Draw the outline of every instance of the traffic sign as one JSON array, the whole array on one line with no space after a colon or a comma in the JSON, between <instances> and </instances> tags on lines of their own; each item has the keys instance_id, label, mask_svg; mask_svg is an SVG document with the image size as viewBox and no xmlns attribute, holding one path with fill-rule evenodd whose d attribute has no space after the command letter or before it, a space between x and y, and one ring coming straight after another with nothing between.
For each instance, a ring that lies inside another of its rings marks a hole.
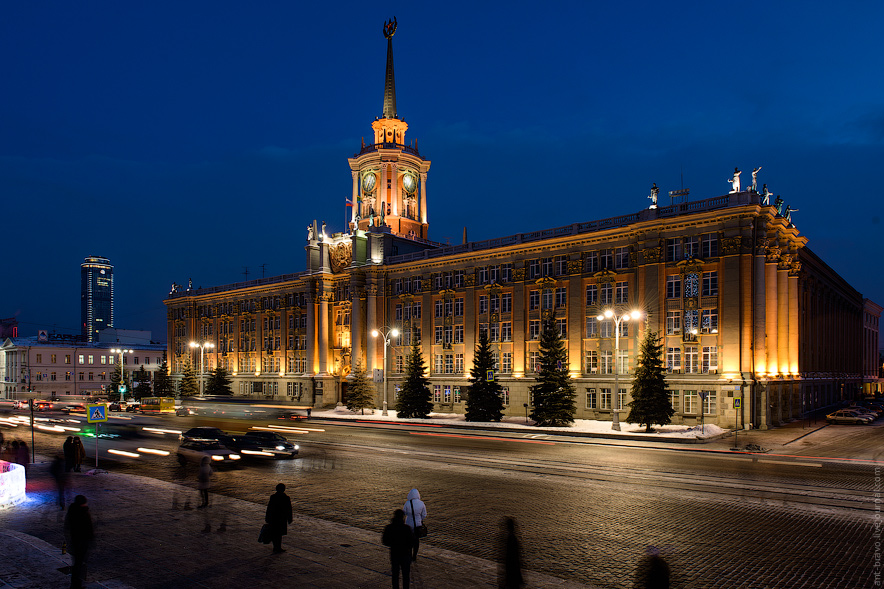
<instances>
[{"instance_id":1,"label":"traffic sign","mask_svg":"<svg viewBox=\"0 0 884 589\"><path fill-rule=\"evenodd\" d=\"M104 422L108 421L107 414L107 406L103 404L97 404L95 405L87 405L87 422L90 423Z\"/></svg>"},{"instance_id":2,"label":"traffic sign","mask_svg":"<svg viewBox=\"0 0 884 589\"><path fill-rule=\"evenodd\" d=\"M494 371L492 370L487 370L486 376L486 380L489 382L493 382L494 380Z\"/></svg>"},{"instance_id":3,"label":"traffic sign","mask_svg":"<svg viewBox=\"0 0 884 589\"><path fill-rule=\"evenodd\" d=\"M741 406L741 399L739 398L735 398L734 401L734 407L735 409L739 409Z\"/></svg>"}]
</instances>

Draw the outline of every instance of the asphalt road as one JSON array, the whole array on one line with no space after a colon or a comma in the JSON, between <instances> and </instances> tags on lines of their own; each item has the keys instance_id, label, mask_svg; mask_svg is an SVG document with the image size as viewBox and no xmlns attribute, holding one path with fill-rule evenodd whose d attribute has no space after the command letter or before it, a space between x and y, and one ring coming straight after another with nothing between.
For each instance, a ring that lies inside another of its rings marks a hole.
<instances>
[{"instance_id":1,"label":"asphalt road","mask_svg":"<svg viewBox=\"0 0 884 589\"><path fill-rule=\"evenodd\" d=\"M667 448L521 433L474 432L436 427L364 424L360 426L312 420L304 432L286 435L302 447L297 460L245 460L236 468L218 470L213 491L263 504L277 482L286 482L298 512L371 530L380 530L411 487L417 487L428 505L431 542L445 549L495 559L501 517L508 514L518 520L528 568L605 587L632 587L632 572L648 545L659 546L671 566L678 587L871 587L874 552L872 533L875 463L820 456L744 455L709 452L700 447ZM122 420L138 438L99 440L101 466L195 486L196 467L180 467L174 457L178 436L140 430L144 425L179 431L198 422L240 432L255 423L169 417ZM107 454L111 447L126 450L147 447L171 452L165 457L141 453L139 459ZM38 453L63 440L62 434L38 435ZM880 443L883 427L874 426L854 435Z\"/></svg>"}]
</instances>

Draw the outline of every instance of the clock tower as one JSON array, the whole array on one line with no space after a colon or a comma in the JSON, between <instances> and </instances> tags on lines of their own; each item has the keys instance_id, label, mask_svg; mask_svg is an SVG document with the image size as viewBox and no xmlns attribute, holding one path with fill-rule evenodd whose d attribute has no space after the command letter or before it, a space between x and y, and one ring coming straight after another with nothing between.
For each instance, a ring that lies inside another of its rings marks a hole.
<instances>
[{"instance_id":1,"label":"clock tower","mask_svg":"<svg viewBox=\"0 0 884 589\"><path fill-rule=\"evenodd\" d=\"M387 40L387 49L383 109L383 114L372 123L374 143L367 145L363 144L360 152L348 160L353 178L351 227L369 231L371 227L388 227L394 234L411 239L428 239L428 222L426 196L426 182L430 161L420 156L416 143L409 145L405 143L406 122L398 117L396 102L392 39L397 27L395 16L392 21L386 22L383 28L384 35Z\"/></svg>"}]
</instances>

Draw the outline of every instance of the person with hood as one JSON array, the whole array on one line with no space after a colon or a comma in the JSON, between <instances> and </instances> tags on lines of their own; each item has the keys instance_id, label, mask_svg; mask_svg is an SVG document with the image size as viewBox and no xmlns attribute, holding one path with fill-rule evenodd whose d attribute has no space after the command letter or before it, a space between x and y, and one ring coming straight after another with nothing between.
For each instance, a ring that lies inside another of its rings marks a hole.
<instances>
[{"instance_id":1,"label":"person with hood","mask_svg":"<svg viewBox=\"0 0 884 589\"><path fill-rule=\"evenodd\" d=\"M293 519L291 499L285 494L286 485L280 482L276 487L276 493L272 495L269 500L265 516L265 523L270 526L270 537L273 544L273 553L278 554L286 551L281 548L282 535L287 535L287 525L292 523Z\"/></svg>"},{"instance_id":2,"label":"person with hood","mask_svg":"<svg viewBox=\"0 0 884 589\"><path fill-rule=\"evenodd\" d=\"M406 516L406 524L411 528L414 533L414 539L412 561L416 561L417 556L419 549L420 541L417 529L422 526L427 515L426 507L424 503L421 499L419 491L414 487L408 494L403 510Z\"/></svg>"},{"instance_id":3,"label":"person with hood","mask_svg":"<svg viewBox=\"0 0 884 589\"><path fill-rule=\"evenodd\" d=\"M75 452L74 447L73 436L69 436L63 445L63 454L64 458L65 472L71 472L73 469L75 460L74 458Z\"/></svg>"},{"instance_id":4,"label":"person with hood","mask_svg":"<svg viewBox=\"0 0 884 589\"><path fill-rule=\"evenodd\" d=\"M29 468L31 456L27 445L25 441L20 441L18 446L17 453L17 457L16 462L24 466L26 470Z\"/></svg>"},{"instance_id":5,"label":"person with hood","mask_svg":"<svg viewBox=\"0 0 884 589\"><path fill-rule=\"evenodd\" d=\"M203 456L201 460L198 476L198 487L200 494L201 501L197 508L209 507L209 489L211 485L211 479L213 475L210 458L207 456Z\"/></svg>"},{"instance_id":6,"label":"person with hood","mask_svg":"<svg viewBox=\"0 0 884 589\"><path fill-rule=\"evenodd\" d=\"M392 581L393 589L399 589L399 574L401 568L403 583L403 589L409 589L410 579L410 568L414 543L414 534L412 530L405 522L405 512L400 509L396 509L390 522L385 528L382 535L382 543L390 548L390 554Z\"/></svg>"},{"instance_id":7,"label":"person with hood","mask_svg":"<svg viewBox=\"0 0 884 589\"><path fill-rule=\"evenodd\" d=\"M81 472L81 466L85 460L86 456L86 452L81 440L78 436L75 436L73 440L74 450L74 472Z\"/></svg>"},{"instance_id":8,"label":"person with hood","mask_svg":"<svg viewBox=\"0 0 884 589\"><path fill-rule=\"evenodd\" d=\"M78 589L82 587L86 577L86 558L94 538L94 533L92 521L87 504L87 498L82 495L77 495L69 508L64 521L64 530L70 553L73 559L71 571L71 589Z\"/></svg>"}]
</instances>

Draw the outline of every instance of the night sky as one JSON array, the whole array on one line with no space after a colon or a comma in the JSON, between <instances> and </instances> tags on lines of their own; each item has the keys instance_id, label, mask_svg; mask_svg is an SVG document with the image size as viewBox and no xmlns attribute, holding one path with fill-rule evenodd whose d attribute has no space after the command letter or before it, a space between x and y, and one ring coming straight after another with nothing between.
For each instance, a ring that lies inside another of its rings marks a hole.
<instances>
[{"instance_id":1,"label":"night sky","mask_svg":"<svg viewBox=\"0 0 884 589\"><path fill-rule=\"evenodd\" d=\"M22 336L43 328L79 333L79 265L87 255L106 256L115 264L116 327L153 330L155 339L165 340L164 299L172 282L209 287L258 277L304 270L306 226L314 219L327 221L329 233L343 230L352 181L347 161L372 134L370 124L382 111L386 43L381 25L395 14L399 25L394 44L398 112L409 124L407 135L432 162L427 185L431 240L460 243L465 222L472 241L636 212L647 207L651 183L661 186L661 204L669 204L667 191L687 187L695 200L726 194L734 166L741 168L745 187L755 166L763 166L758 179L797 210L792 219L815 252L865 296L884 305L884 278L881 267L882 163L884 159L884 2L765 2L506 2L273 2L6 2L1 11L0 176L4 245L0 317L17 317Z\"/></svg>"}]
</instances>

